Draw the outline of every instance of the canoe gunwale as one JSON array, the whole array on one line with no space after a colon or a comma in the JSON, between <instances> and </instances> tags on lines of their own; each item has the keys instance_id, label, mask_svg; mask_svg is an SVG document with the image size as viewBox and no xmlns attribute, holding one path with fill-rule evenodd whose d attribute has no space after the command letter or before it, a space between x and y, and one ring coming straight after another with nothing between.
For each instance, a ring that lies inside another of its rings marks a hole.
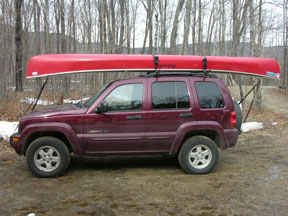
<instances>
[{"instance_id":1,"label":"canoe gunwale","mask_svg":"<svg viewBox=\"0 0 288 216\"><path fill-rule=\"evenodd\" d=\"M114 72L112 73L119 72L117 73L130 72L143 72L152 73L157 71L154 69L119 69L117 70L113 69L111 70L81 70L77 71L61 72L53 73L49 74L37 75L26 77L28 79L38 78L42 77L46 77L64 75L79 73L83 74L88 73L109 73ZM262 74L256 74L252 72L233 71L223 70L207 70L207 73L218 73L235 74L252 76L259 77L265 77L269 78L278 79L278 78L270 76L260 75ZM177 72L189 72L193 73L198 72L204 76L204 70L202 69L157 69L160 73L163 72L175 72L175 76L177 76Z\"/></svg>"}]
</instances>

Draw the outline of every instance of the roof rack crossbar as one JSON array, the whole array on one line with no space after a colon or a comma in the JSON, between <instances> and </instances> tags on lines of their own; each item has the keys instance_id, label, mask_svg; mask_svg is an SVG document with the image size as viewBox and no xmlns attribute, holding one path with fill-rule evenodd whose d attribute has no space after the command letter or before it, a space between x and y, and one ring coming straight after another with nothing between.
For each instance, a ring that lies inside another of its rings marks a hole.
<instances>
[{"instance_id":1,"label":"roof rack crossbar","mask_svg":"<svg viewBox=\"0 0 288 216\"><path fill-rule=\"evenodd\" d=\"M164 76L182 76L180 75L187 76L202 76L211 77L215 77L215 74L214 76L211 74L209 74L207 73L212 71L210 70L206 70L206 76L204 70L194 71L180 71L174 70L176 71L171 71L159 70L159 69L157 70L152 72L148 72L146 73L148 74L139 76L139 77L143 77Z\"/></svg>"}]
</instances>

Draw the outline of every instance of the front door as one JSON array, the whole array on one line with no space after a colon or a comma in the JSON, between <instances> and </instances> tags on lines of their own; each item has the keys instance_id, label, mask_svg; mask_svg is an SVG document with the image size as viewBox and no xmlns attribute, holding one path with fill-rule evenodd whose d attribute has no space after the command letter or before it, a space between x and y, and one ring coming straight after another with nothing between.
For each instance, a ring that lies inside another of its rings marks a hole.
<instances>
[{"instance_id":1,"label":"front door","mask_svg":"<svg viewBox=\"0 0 288 216\"><path fill-rule=\"evenodd\" d=\"M141 80L136 83L121 84L121 82L113 86L113 87L104 99L99 103L98 107L105 103L105 112L98 114L94 112L86 115L84 125L84 134L85 149L86 153L108 154L129 153L135 153L147 150L145 135L145 128L146 114L143 108L143 100L145 96L144 92L145 86L145 80Z\"/></svg>"}]
</instances>

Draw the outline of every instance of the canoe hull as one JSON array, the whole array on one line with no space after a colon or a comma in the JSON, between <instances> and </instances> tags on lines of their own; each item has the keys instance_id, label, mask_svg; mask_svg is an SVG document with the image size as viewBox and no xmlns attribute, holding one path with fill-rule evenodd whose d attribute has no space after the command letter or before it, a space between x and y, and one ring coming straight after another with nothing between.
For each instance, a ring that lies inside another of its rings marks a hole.
<instances>
[{"instance_id":1,"label":"canoe hull","mask_svg":"<svg viewBox=\"0 0 288 216\"><path fill-rule=\"evenodd\" d=\"M46 55L39 55L31 58L28 63L27 74L27 78L39 77L56 75L74 73L97 72L122 72L124 71L137 72L141 71L150 72L155 70L154 59L152 55L112 55L90 54L50 54ZM278 63L275 59L263 58L237 57L225 57L207 56L207 70L217 73L233 73L276 78L280 78L280 68ZM203 57L199 56L187 56L165 55L158 55L158 62L157 69L161 71L199 71L203 70Z\"/></svg>"}]
</instances>

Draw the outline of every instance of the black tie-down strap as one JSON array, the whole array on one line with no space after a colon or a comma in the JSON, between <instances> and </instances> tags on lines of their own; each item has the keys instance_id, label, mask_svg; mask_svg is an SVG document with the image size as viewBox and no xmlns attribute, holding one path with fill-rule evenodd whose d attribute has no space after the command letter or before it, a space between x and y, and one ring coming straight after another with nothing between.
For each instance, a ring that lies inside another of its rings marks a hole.
<instances>
[{"instance_id":1,"label":"black tie-down strap","mask_svg":"<svg viewBox=\"0 0 288 216\"><path fill-rule=\"evenodd\" d=\"M160 72L158 68L159 60L159 56L153 56L154 60L154 67L156 75L159 75L159 71Z\"/></svg>"},{"instance_id":2,"label":"black tie-down strap","mask_svg":"<svg viewBox=\"0 0 288 216\"><path fill-rule=\"evenodd\" d=\"M256 95L256 93L255 93L253 98L251 102L247 113L245 117L243 122L245 123L252 109L253 105L255 101ZM239 104L243 103L243 102L254 89L258 86L259 86L260 82L260 79L250 90L240 101Z\"/></svg>"},{"instance_id":3,"label":"black tie-down strap","mask_svg":"<svg viewBox=\"0 0 288 216\"><path fill-rule=\"evenodd\" d=\"M46 85L48 81L48 77L49 78L48 76L45 81L41 87L39 93L35 102L33 101L29 104L23 115L24 115L29 111L30 107L33 105L32 111L31 109L31 112L33 112L37 104L37 102L38 102L41 95L44 89L44 88ZM34 105L33 104L34 103L35 104Z\"/></svg>"},{"instance_id":4,"label":"black tie-down strap","mask_svg":"<svg viewBox=\"0 0 288 216\"><path fill-rule=\"evenodd\" d=\"M208 75L207 68L207 64L208 62L206 56L204 56L202 60L203 67L204 71L204 75L207 76Z\"/></svg>"}]
</instances>

